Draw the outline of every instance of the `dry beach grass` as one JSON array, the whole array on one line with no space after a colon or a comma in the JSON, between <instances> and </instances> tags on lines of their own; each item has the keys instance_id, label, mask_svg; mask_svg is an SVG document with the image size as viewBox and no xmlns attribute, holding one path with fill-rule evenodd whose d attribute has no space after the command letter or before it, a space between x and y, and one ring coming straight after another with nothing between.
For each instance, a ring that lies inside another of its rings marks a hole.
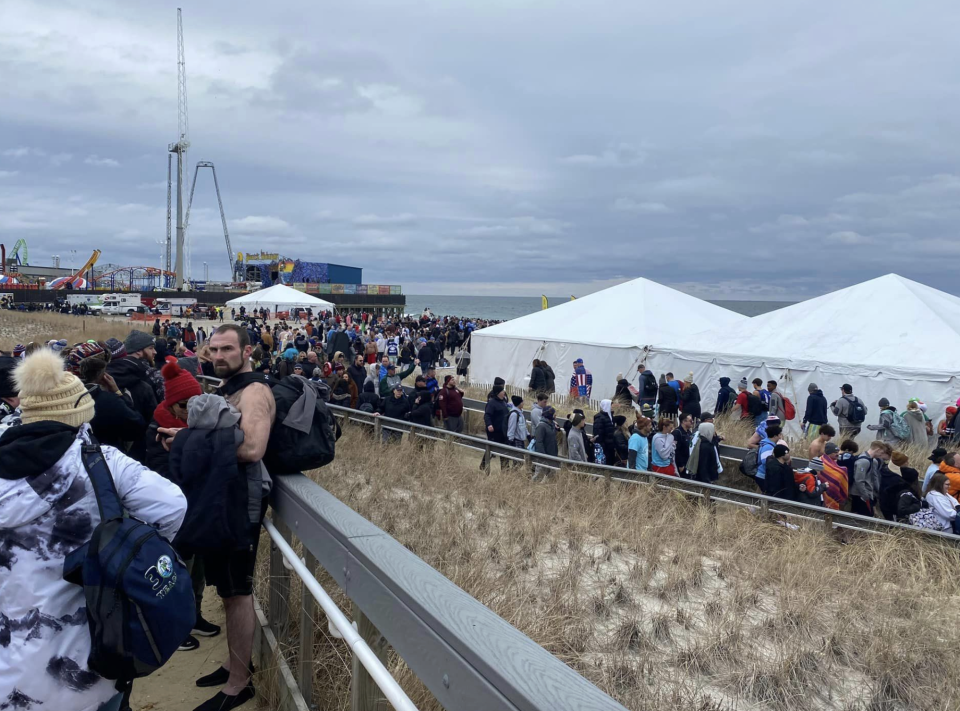
<instances>
[{"instance_id":1,"label":"dry beach grass","mask_svg":"<svg viewBox=\"0 0 960 711\"><path fill-rule=\"evenodd\" d=\"M336 462L312 475L318 482L631 710L734 709L881 711L900 709L943 710L960 707L958 640L958 551L930 544L915 536L865 536L843 547L817 527L790 530L759 520L747 511L708 507L677 494L644 486L611 486L570 476L535 485L519 469L483 475L453 448L430 445L424 452L408 443L387 450L375 444L359 426L350 426L340 444ZM325 620L318 638L317 701L324 710L348 707L349 655L341 642L327 640ZM420 709L440 708L399 659L393 658L392 669ZM296 584L290 608L298 609L300 592Z\"/></svg>"}]
</instances>

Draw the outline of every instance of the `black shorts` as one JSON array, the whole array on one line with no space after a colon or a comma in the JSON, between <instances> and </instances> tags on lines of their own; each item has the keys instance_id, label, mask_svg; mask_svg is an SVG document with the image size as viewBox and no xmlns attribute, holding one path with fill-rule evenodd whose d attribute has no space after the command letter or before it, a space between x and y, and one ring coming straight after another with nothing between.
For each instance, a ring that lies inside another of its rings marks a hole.
<instances>
[{"instance_id":1,"label":"black shorts","mask_svg":"<svg viewBox=\"0 0 960 711\"><path fill-rule=\"evenodd\" d=\"M217 594L222 598L253 595L253 580L261 531L261 525L251 527L251 544L249 549L215 554L203 554L206 584L216 586ZM261 509L261 523L268 505L268 499L264 497Z\"/></svg>"}]
</instances>

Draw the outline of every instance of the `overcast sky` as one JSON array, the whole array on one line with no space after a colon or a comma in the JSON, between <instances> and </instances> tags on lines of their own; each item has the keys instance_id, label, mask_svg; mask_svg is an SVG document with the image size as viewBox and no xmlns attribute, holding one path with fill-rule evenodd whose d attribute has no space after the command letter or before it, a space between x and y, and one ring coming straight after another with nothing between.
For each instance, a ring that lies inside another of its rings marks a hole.
<instances>
[{"instance_id":1,"label":"overcast sky","mask_svg":"<svg viewBox=\"0 0 960 711\"><path fill-rule=\"evenodd\" d=\"M362 266L366 283L402 284L406 293L581 294L624 279L644 276L711 298L799 298L893 271L956 293L960 202L960 5L951 0L809 2L753 0L646 1L450 0L262 3L207 0L184 9L192 161L215 161L234 251L279 251L289 257ZM165 232L166 148L177 133L176 3L163 0L1 0L0 5L0 238L9 248L21 237L28 241L32 263L49 264L53 253L80 263L97 247L108 263L157 265ZM228 263L210 175L201 173L191 225L194 276L209 262L211 278L227 278Z\"/></svg>"}]
</instances>

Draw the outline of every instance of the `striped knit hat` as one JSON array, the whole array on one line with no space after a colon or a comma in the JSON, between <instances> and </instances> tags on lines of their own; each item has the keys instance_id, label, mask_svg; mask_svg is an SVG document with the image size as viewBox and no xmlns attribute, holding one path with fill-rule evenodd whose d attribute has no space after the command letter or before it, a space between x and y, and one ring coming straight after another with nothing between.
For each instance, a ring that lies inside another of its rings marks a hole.
<instances>
[{"instance_id":1,"label":"striped knit hat","mask_svg":"<svg viewBox=\"0 0 960 711\"><path fill-rule=\"evenodd\" d=\"M91 421L94 415L94 402L81 381L74 375L64 370L64 361L50 349L40 349L24 359L14 371L14 379L19 392L23 425L40 421L56 421L72 427L78 427Z\"/></svg>"}]
</instances>

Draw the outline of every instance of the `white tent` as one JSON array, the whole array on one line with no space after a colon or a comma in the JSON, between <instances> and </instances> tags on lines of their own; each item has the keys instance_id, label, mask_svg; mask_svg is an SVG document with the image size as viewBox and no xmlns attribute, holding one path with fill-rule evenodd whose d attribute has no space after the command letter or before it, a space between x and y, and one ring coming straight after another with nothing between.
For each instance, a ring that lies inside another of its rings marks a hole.
<instances>
[{"instance_id":1,"label":"white tent","mask_svg":"<svg viewBox=\"0 0 960 711\"><path fill-rule=\"evenodd\" d=\"M332 303L281 284L273 286L238 297L227 302L226 306L233 308L243 306L248 309L265 308L274 313L278 311L287 311L293 308L311 308L314 312L327 311L333 311L336 306Z\"/></svg>"},{"instance_id":2,"label":"white tent","mask_svg":"<svg viewBox=\"0 0 960 711\"><path fill-rule=\"evenodd\" d=\"M910 398L917 397L928 405L927 413L935 423L942 418L946 406L955 404L960 393L960 298L893 274L888 275L753 318L739 325L718 328L698 335L695 342L665 348L659 343L647 360L655 368L684 372L693 371L702 391L704 408L714 408L719 376L731 377L733 388L742 377L780 381L779 388L793 401L799 414L791 425L795 434L802 418L810 382L818 385L831 404L840 394L840 385L849 383L868 408L867 424L877 424L880 398L885 397L902 412ZM871 435L864 429L861 440Z\"/></svg>"},{"instance_id":3,"label":"white tent","mask_svg":"<svg viewBox=\"0 0 960 711\"><path fill-rule=\"evenodd\" d=\"M656 345L684 343L691 347L695 345L693 334L721 325L731 326L750 320L741 315L646 279L639 278L548 309L474 332L471 338L471 378L474 382L491 383L498 375L512 385L527 386L533 359L546 360L556 372L556 392L566 394L573 369L572 362L580 357L593 376L593 399L609 398L615 393L617 373L622 373L633 385L637 384L636 367L644 360L646 348ZM686 374L674 371L679 378Z\"/></svg>"}]
</instances>

